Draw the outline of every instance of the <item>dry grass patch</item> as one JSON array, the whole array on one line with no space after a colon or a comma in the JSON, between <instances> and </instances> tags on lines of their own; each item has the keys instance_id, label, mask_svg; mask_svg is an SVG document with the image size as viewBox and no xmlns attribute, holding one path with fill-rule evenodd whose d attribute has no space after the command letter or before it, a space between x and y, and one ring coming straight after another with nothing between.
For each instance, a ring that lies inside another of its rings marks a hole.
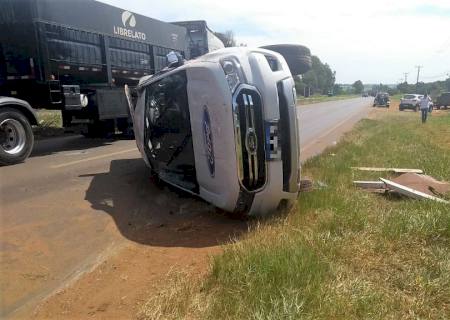
<instances>
[{"instance_id":1,"label":"dry grass patch","mask_svg":"<svg viewBox=\"0 0 450 320\"><path fill-rule=\"evenodd\" d=\"M253 230L244 239L224 247L224 253L213 258L208 276L195 282L187 281L176 284L169 289L180 288L176 293L167 295L162 299L150 300L147 308L161 310L156 318L217 319L450 319L450 207L445 204L372 194L353 188L353 179L378 178L381 174L355 173L349 167L362 166L422 168L427 173L439 179L450 181L450 146L444 142L448 138L436 137L450 127L450 114L433 115L426 125L421 125L414 113L399 115L386 113L371 120L364 120L335 147L308 161L304 166L303 173L328 186L299 196L299 207L286 216L273 218L255 223Z\"/></svg>"}]
</instances>

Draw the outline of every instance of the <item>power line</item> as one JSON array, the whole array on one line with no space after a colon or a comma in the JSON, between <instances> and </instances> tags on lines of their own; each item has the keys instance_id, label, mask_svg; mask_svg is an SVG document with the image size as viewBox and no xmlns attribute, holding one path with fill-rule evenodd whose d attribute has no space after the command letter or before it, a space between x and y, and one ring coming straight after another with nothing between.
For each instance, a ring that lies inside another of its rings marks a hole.
<instances>
[{"instance_id":1,"label":"power line","mask_svg":"<svg viewBox=\"0 0 450 320\"><path fill-rule=\"evenodd\" d=\"M404 82L407 83L407 77L409 73L405 73L407 72L403 73L404 75Z\"/></svg>"},{"instance_id":2,"label":"power line","mask_svg":"<svg viewBox=\"0 0 450 320\"><path fill-rule=\"evenodd\" d=\"M448 72L446 72L438 75L430 76L422 76L423 79L433 79L443 77L445 76L450 77L450 71Z\"/></svg>"}]
</instances>

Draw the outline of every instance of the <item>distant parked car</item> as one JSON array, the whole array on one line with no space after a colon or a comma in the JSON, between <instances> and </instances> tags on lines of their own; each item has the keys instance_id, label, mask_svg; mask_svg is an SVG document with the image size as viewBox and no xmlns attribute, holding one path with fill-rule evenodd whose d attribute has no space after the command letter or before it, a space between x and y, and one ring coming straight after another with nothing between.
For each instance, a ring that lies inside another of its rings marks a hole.
<instances>
[{"instance_id":1,"label":"distant parked car","mask_svg":"<svg viewBox=\"0 0 450 320\"><path fill-rule=\"evenodd\" d=\"M362 95L362 97L368 97L369 96L367 92L363 92Z\"/></svg>"},{"instance_id":2,"label":"distant parked car","mask_svg":"<svg viewBox=\"0 0 450 320\"><path fill-rule=\"evenodd\" d=\"M443 106L446 110L450 105L450 92L445 92L438 96L434 104L434 108L435 106L438 110L439 109Z\"/></svg>"},{"instance_id":3,"label":"distant parked car","mask_svg":"<svg viewBox=\"0 0 450 320\"><path fill-rule=\"evenodd\" d=\"M389 94L385 92L380 92L378 93L377 93L374 100L373 107L377 106L381 106L389 108L390 104L390 101Z\"/></svg>"},{"instance_id":4,"label":"distant parked car","mask_svg":"<svg viewBox=\"0 0 450 320\"><path fill-rule=\"evenodd\" d=\"M418 111L420 106L420 100L423 95L415 94L405 94L400 100L399 110L402 111L405 109L411 109L415 111Z\"/></svg>"}]
</instances>

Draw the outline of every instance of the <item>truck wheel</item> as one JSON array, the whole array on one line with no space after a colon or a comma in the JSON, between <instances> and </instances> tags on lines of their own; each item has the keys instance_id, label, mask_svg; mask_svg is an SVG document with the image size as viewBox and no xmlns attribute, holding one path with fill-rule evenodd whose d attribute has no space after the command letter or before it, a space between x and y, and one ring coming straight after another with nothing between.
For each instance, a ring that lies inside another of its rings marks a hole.
<instances>
[{"instance_id":1,"label":"truck wheel","mask_svg":"<svg viewBox=\"0 0 450 320\"><path fill-rule=\"evenodd\" d=\"M301 45L285 44L275 45L264 46L261 48L269 50L274 51L282 55L286 61L288 65L292 75L298 75L303 74L310 70L312 65L311 56L310 50L306 47Z\"/></svg>"},{"instance_id":2,"label":"truck wheel","mask_svg":"<svg viewBox=\"0 0 450 320\"><path fill-rule=\"evenodd\" d=\"M30 123L26 117L18 110L11 108L4 108L0 110L0 165L9 165L23 162L30 154L33 148L34 142L34 137Z\"/></svg>"}]
</instances>

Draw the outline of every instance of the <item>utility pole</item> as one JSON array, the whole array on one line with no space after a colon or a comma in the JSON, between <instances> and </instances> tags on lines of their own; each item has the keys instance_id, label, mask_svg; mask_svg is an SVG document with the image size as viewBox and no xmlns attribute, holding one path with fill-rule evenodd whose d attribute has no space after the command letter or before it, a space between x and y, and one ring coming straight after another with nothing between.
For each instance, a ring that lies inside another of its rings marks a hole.
<instances>
[{"instance_id":1,"label":"utility pole","mask_svg":"<svg viewBox=\"0 0 450 320\"><path fill-rule=\"evenodd\" d=\"M417 75L416 86L418 85L419 79L420 69L424 67L419 65L414 67L418 68L417 69Z\"/></svg>"},{"instance_id":2,"label":"utility pole","mask_svg":"<svg viewBox=\"0 0 450 320\"><path fill-rule=\"evenodd\" d=\"M405 73L407 72L403 73L404 75L404 82L407 83L407 77L409 73Z\"/></svg>"}]
</instances>

